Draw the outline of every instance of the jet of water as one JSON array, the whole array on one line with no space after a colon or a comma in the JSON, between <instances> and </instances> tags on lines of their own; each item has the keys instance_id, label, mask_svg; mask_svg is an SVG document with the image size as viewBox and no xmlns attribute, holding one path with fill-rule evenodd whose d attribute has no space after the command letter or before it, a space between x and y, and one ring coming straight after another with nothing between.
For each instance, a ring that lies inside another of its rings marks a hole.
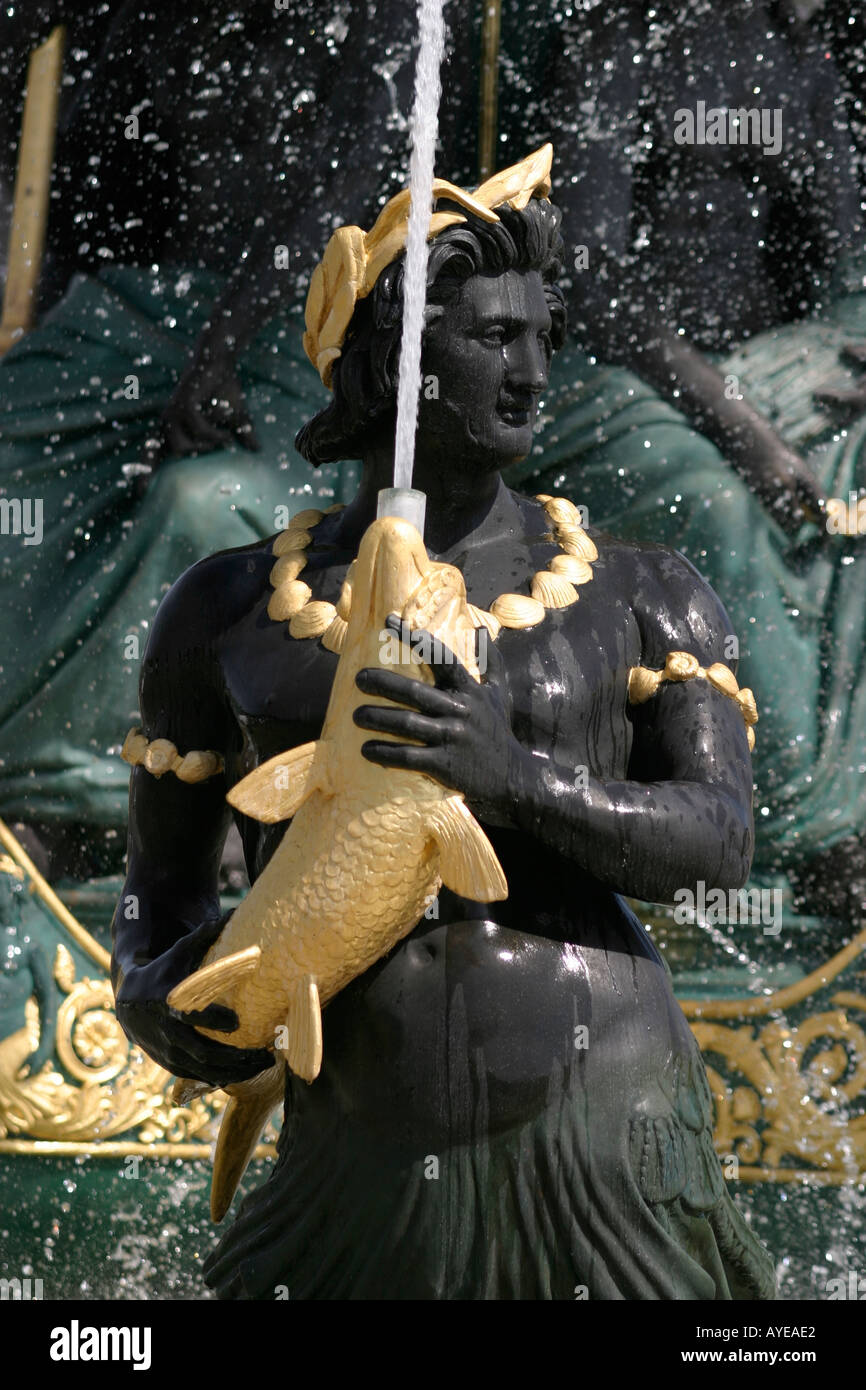
<instances>
[{"instance_id":1,"label":"jet of water","mask_svg":"<svg viewBox=\"0 0 866 1390\"><path fill-rule=\"evenodd\" d=\"M418 405L421 381L421 347L426 291L429 228L432 211L432 187L441 90L440 71L444 48L445 30L443 12L445 0L418 0L419 50L416 64L414 101L411 121L410 204L404 277L404 309L398 391L394 478L395 488L411 488Z\"/></svg>"}]
</instances>

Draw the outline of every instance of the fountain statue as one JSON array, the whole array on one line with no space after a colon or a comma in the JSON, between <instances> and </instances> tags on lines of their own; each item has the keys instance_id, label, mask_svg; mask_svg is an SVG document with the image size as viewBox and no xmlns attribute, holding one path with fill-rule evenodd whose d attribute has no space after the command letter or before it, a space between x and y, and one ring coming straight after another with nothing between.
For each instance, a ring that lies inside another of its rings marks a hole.
<instances>
[{"instance_id":1,"label":"fountain statue","mask_svg":"<svg viewBox=\"0 0 866 1390\"><path fill-rule=\"evenodd\" d=\"M285 1118L271 1180L250 1194L205 1270L220 1298L720 1299L774 1297L773 1265L731 1201L712 1142L710 1093L699 1050L674 997L667 968L622 895L669 902L681 887L738 888L750 867L753 702L726 653L727 613L695 569L673 551L586 529L574 504L546 493L532 500L506 488L501 470L527 457L552 355L565 336L559 213L551 201L549 145L470 192L437 180L430 236L413 486L427 496L425 525L379 515L379 493L393 484L397 375L403 313L407 196L397 194L370 231L339 229L310 288L305 348L333 396L296 440L309 463L360 458L360 485L346 507L304 510L275 538L215 554L188 569L163 600L148 644L141 684L142 729L131 732L130 855L124 898L139 910L116 913L113 969L118 1017L129 1036L179 1079L178 1095L220 1085L231 1093L215 1182L215 1215L226 1209L264 1115L284 1086ZM221 915L216 872L233 808L253 887L232 918Z\"/></svg>"}]
</instances>

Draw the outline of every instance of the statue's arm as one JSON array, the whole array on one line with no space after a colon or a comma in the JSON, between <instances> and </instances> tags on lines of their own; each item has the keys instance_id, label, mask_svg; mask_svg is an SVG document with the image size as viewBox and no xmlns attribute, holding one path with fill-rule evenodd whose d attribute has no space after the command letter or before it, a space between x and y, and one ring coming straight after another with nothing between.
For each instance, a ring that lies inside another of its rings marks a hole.
<instances>
[{"instance_id":1,"label":"statue's arm","mask_svg":"<svg viewBox=\"0 0 866 1390\"><path fill-rule=\"evenodd\" d=\"M635 712L635 753L628 780L590 777L585 787L574 787L574 772L549 765L543 778L526 783L530 794L516 801L514 823L577 863L599 881L621 893L651 901L671 903L677 890L703 880L707 888L738 888L747 880L753 848L750 762L742 717L732 701L702 681L663 686L651 703Z\"/></svg>"},{"instance_id":2,"label":"statue's arm","mask_svg":"<svg viewBox=\"0 0 866 1390\"><path fill-rule=\"evenodd\" d=\"M734 471L758 497L774 521L788 534L796 534L805 519L819 520L823 511L820 487L804 461L739 388L732 392L724 374L688 339L680 334L648 300L639 276L633 272L626 257L620 263L610 253L595 249L589 270L572 276L568 299L570 327L584 350L631 369L714 443ZM581 227L580 217L569 211L565 225ZM567 187L561 199L567 205L571 191Z\"/></svg>"},{"instance_id":3,"label":"statue's arm","mask_svg":"<svg viewBox=\"0 0 866 1390\"><path fill-rule=\"evenodd\" d=\"M622 352L617 355L715 444L736 473L759 498L775 522L789 534L795 534L806 518L818 521L822 513L821 490L805 463L739 390L732 396L724 376L703 353L643 304L642 327L637 333L626 312L620 309L617 327L622 336Z\"/></svg>"},{"instance_id":4,"label":"statue's arm","mask_svg":"<svg viewBox=\"0 0 866 1390\"><path fill-rule=\"evenodd\" d=\"M590 777L586 787L575 786L574 769L551 766L532 776L533 757L522 759L530 795L517 803L516 824L579 863L588 872L616 891L651 901L670 902L676 890L703 880L708 888L739 888L748 876L753 849L752 772L744 720L735 700L717 690L702 676L678 683L664 682L648 701L628 707L634 730L627 780ZM636 563L647 572L635 576L635 612L644 640L641 665L661 671L670 651L685 651L696 657L703 669L720 662L735 672L737 664L725 656L732 634L730 620L714 592L682 556L661 549L641 555Z\"/></svg>"},{"instance_id":5,"label":"statue's arm","mask_svg":"<svg viewBox=\"0 0 866 1390\"><path fill-rule=\"evenodd\" d=\"M643 21L637 9L626 18L603 7L566 23L548 78L548 135L553 143L560 175L554 198L563 211L563 229L568 248L562 284L567 296L570 329L584 351L633 370L716 445L730 465L762 501L771 516L787 533L796 533L806 517L818 519L822 512L819 486L802 459L740 390L731 395L724 377L704 353L687 340L666 317L644 286L641 264L633 248L636 173L634 152L646 138L640 120L643 68L630 60L643 38Z\"/></svg>"},{"instance_id":6,"label":"statue's arm","mask_svg":"<svg viewBox=\"0 0 866 1390\"><path fill-rule=\"evenodd\" d=\"M127 878L114 919L112 970L117 1016L128 1036L171 1073L217 1084L244 1079L270 1064L269 1053L243 1051L204 1038L164 1002L170 990L197 967L223 926L218 889L218 869L229 822L224 774L220 773L194 785L183 782L171 771L158 778L137 766L131 776ZM180 579L161 605L146 653L141 683L142 731L149 740L168 737L182 754L193 751L223 752L226 742L226 716L214 685L206 635L208 604L195 568ZM217 1005L195 1017L203 1025L221 1027L234 1024L234 1015Z\"/></svg>"}]
</instances>

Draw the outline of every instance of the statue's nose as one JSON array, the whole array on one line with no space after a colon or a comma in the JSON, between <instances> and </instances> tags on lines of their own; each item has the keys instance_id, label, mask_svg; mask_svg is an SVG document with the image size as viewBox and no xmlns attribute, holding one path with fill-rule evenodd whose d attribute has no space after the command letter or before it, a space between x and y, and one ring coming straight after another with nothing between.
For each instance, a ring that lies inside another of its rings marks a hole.
<instances>
[{"instance_id":1,"label":"statue's nose","mask_svg":"<svg viewBox=\"0 0 866 1390\"><path fill-rule=\"evenodd\" d=\"M508 384L523 391L537 393L543 391L548 381L548 358L535 334L526 334L519 337L507 346Z\"/></svg>"}]
</instances>

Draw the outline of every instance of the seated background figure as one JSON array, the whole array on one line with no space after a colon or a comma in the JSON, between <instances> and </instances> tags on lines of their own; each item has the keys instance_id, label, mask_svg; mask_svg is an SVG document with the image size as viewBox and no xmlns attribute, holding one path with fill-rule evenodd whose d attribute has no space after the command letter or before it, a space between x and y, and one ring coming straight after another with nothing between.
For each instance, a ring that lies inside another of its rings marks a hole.
<instances>
[{"instance_id":1,"label":"seated background figure","mask_svg":"<svg viewBox=\"0 0 866 1390\"><path fill-rule=\"evenodd\" d=\"M374 215L396 177L384 161L377 177L367 177L377 151L389 151L410 107L417 25L414 7L353 5L333 15L311 0L277 11L271 0L246 5L161 3L145 16L136 0L126 0L70 33L71 48L90 47L87 74L73 55L66 61L77 82L64 94L58 135L42 322L0 362L0 499L40 498L44 527L39 547L5 538L0 555L0 633L7 658L0 665L0 816L30 826L51 855L50 875L86 876L121 868L127 799L126 779L116 751L136 713L140 658L158 602L179 571L216 548L243 545L270 534L281 508L315 484L314 503L348 500L357 481L357 465L342 460L311 477L290 445L300 425L323 404L324 393L301 348L303 294L318 246L340 220ZM452 149L461 130L473 144L472 51L459 43L450 62L442 115L443 141ZM27 46L66 16L63 5L47 2L18 36L15 71Z\"/></svg>"},{"instance_id":2,"label":"seated background figure","mask_svg":"<svg viewBox=\"0 0 866 1390\"><path fill-rule=\"evenodd\" d=\"M427 550L461 569L470 601L486 612L508 593L529 623L493 625L486 680L476 685L458 663L433 659L434 688L385 672L358 676L360 690L395 702L357 711L372 762L422 771L462 793L490 839L508 880L509 899L486 908L443 891L430 914L386 957L336 997L324 1013L324 1067L312 1086L290 1077L278 1161L269 1183L251 1195L206 1270L222 1298L384 1298L677 1299L773 1297L772 1266L729 1198L712 1144L709 1088L696 1044L675 1001L665 966L620 893L667 901L680 885L739 886L747 876L752 846L750 758L733 668L723 647L731 623L713 592L681 556L563 523L574 508L511 493L500 471L527 456L553 350L565 336L558 221L536 162L524 161L526 186L491 224L465 213L431 242L422 374L437 385L421 398L413 483L427 494ZM207 1040L166 1008L166 994L196 967L221 928L216 872L229 818L225 792L268 757L319 736L337 658L315 637L293 637L288 623L270 612L275 554L266 541L210 556L185 574L162 602L144 664L141 699L145 738L220 754L219 771L194 785L136 767L131 782L129 876L125 890L141 903L137 922L116 915L114 972L118 1015L128 1033L174 1074L217 1083L252 1075L271 1059ZM333 385L333 402L301 431L298 447L311 462L360 457L361 485L347 506L310 522L303 577L314 599L335 603L383 487L391 484L403 275L399 247L337 334L308 346ZM251 879L267 864L285 829L239 818ZM572 598L526 608L542 571L573 577ZM670 652L684 653L678 676L636 703L639 672L671 669ZM220 1004L197 1018L207 1028L232 1024Z\"/></svg>"},{"instance_id":3,"label":"seated background figure","mask_svg":"<svg viewBox=\"0 0 866 1390\"><path fill-rule=\"evenodd\" d=\"M568 260L570 324L577 340L556 361L535 453L508 478L512 485L562 492L587 507L591 519L638 540L662 540L686 554L724 597L740 647L744 683L754 688L762 719L754 761L758 803L755 869L801 885L811 911L860 922L866 902L866 685L862 678L866 633L864 536L828 533L818 498L847 500L866 486L864 393L850 392L852 363L866 351L866 302L857 154L820 6L745 2L715 7L658 2L649 16L638 3L576 11L565 23L547 83L550 131L563 172L561 197L571 249ZM774 122L778 152L743 138L755 132L748 117L713 140L678 143L685 111L697 119L698 102L707 111L757 111Z\"/></svg>"}]
</instances>

